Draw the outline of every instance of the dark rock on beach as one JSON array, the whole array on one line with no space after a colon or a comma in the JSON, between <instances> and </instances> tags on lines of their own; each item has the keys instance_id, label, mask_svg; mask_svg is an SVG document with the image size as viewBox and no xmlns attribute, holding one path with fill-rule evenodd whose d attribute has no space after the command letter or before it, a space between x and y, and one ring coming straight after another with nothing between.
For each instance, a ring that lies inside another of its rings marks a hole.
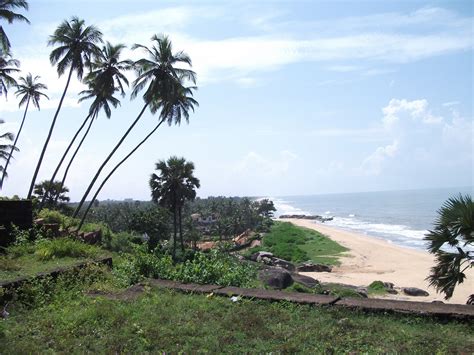
<instances>
[{"instance_id":1,"label":"dark rock on beach","mask_svg":"<svg viewBox=\"0 0 474 355\"><path fill-rule=\"evenodd\" d=\"M281 219L301 219L312 220L316 220L320 222L324 222L333 220L333 217L323 217L319 215L307 215L296 214L292 215L282 215L278 217Z\"/></svg>"},{"instance_id":2,"label":"dark rock on beach","mask_svg":"<svg viewBox=\"0 0 474 355\"><path fill-rule=\"evenodd\" d=\"M330 272L332 271L332 267L328 265L322 264L314 264L310 262L308 263L304 263L296 268L298 272Z\"/></svg>"},{"instance_id":3,"label":"dark rock on beach","mask_svg":"<svg viewBox=\"0 0 474 355\"><path fill-rule=\"evenodd\" d=\"M294 273L293 275L292 273L292 277L294 281L294 282L298 283L306 287L311 288L318 286L320 283L319 281L310 277Z\"/></svg>"},{"instance_id":4,"label":"dark rock on beach","mask_svg":"<svg viewBox=\"0 0 474 355\"><path fill-rule=\"evenodd\" d=\"M259 279L267 286L277 289L283 289L288 287L293 284L293 279L290 273L286 270L282 268L270 268L259 271Z\"/></svg>"},{"instance_id":5,"label":"dark rock on beach","mask_svg":"<svg viewBox=\"0 0 474 355\"><path fill-rule=\"evenodd\" d=\"M429 294L427 291L414 287L408 287L402 289L405 294L411 296L429 296Z\"/></svg>"}]
</instances>

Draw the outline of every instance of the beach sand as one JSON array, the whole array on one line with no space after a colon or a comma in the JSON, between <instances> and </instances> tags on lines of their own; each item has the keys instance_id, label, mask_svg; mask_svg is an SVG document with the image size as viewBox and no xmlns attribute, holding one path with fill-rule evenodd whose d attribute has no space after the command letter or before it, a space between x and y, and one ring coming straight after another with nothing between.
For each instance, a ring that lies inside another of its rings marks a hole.
<instances>
[{"instance_id":1,"label":"beach sand","mask_svg":"<svg viewBox=\"0 0 474 355\"><path fill-rule=\"evenodd\" d=\"M438 294L434 288L430 287L425 279L429 273L430 268L434 265L434 257L427 252L398 246L380 239L346 231L304 219L288 219L287 221L296 225L316 230L349 249L339 260L341 264L333 269L332 273L318 272L300 273L323 282L332 282L360 286L367 286L375 280L394 283L396 287L416 287L426 290L431 295L424 297L415 297L407 296L400 292L396 295L388 295L382 297L384 298L430 302L435 300L450 303L465 304L469 296L474 293L474 268L468 270L464 283L456 286L453 297L446 302L442 294Z\"/></svg>"}]
</instances>

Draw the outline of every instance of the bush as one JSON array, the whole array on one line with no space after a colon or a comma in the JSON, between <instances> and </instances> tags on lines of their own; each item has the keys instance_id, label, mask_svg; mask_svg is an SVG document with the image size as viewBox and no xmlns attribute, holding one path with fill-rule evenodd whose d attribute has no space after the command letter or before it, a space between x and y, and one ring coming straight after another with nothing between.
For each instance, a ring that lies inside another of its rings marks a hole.
<instances>
[{"instance_id":1,"label":"bush","mask_svg":"<svg viewBox=\"0 0 474 355\"><path fill-rule=\"evenodd\" d=\"M166 279L170 279L187 283L215 284L223 286L250 286L256 281L256 269L246 264L242 264L234 258L230 256L221 254L216 249L207 254L199 252L195 253L193 257L182 263L174 264L170 254L149 253L145 245L134 247L135 253L123 256L125 260L114 268L114 274L121 280L122 284L132 284L137 282L144 277L148 277ZM189 257L194 254L188 254Z\"/></svg>"},{"instance_id":2,"label":"bush","mask_svg":"<svg viewBox=\"0 0 474 355\"><path fill-rule=\"evenodd\" d=\"M57 238L59 239L47 240L43 240L39 241L36 247L35 254L39 259L44 260L49 260L54 258L71 257L95 257L100 253L100 249L94 246L85 244L79 241L68 238Z\"/></svg>"},{"instance_id":3,"label":"bush","mask_svg":"<svg viewBox=\"0 0 474 355\"><path fill-rule=\"evenodd\" d=\"M124 252L129 253L133 251L133 246L137 244L142 244L143 240L141 236L132 233L126 232L121 232L119 233L111 233L110 238L103 238L103 245L106 249L117 252Z\"/></svg>"}]
</instances>

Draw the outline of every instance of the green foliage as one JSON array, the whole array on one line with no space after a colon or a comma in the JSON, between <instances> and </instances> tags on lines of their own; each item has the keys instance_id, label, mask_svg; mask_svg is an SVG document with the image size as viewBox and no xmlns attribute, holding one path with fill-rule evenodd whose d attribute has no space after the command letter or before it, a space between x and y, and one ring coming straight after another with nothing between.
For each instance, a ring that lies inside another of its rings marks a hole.
<instances>
[{"instance_id":1,"label":"green foliage","mask_svg":"<svg viewBox=\"0 0 474 355\"><path fill-rule=\"evenodd\" d=\"M77 258L82 257L93 258L100 254L100 249L95 246L86 244L80 241L67 238L60 238L56 239L39 241L36 246L35 255L41 260L48 260L56 258L71 257Z\"/></svg>"},{"instance_id":2,"label":"green foliage","mask_svg":"<svg viewBox=\"0 0 474 355\"><path fill-rule=\"evenodd\" d=\"M272 227L270 233L264 236L262 247L253 248L251 252L262 250L270 251L276 256L283 259L294 262L301 262L309 260L316 262L322 262L328 264L337 264L337 256L342 252L348 250L335 242L315 231L305 228L299 227L287 222L277 222Z\"/></svg>"},{"instance_id":3,"label":"green foliage","mask_svg":"<svg viewBox=\"0 0 474 355\"><path fill-rule=\"evenodd\" d=\"M138 281L144 277L148 277L164 279L170 279L187 283L214 284L225 286L250 286L256 281L256 270L249 265L240 263L233 257L223 254L216 250L206 253L197 252L197 253L188 254L188 258L184 262L175 264L172 258L169 254L162 254L158 252L152 253L148 252L144 246L135 246L134 254L123 255L124 261L114 268L115 275L122 281L122 284L132 284Z\"/></svg>"},{"instance_id":4,"label":"green foliage","mask_svg":"<svg viewBox=\"0 0 474 355\"><path fill-rule=\"evenodd\" d=\"M132 253L134 244L142 244L143 240L141 236L134 233L124 232L120 232L118 233L112 233L110 237L111 238L103 239L103 246L110 251Z\"/></svg>"},{"instance_id":5,"label":"green foliage","mask_svg":"<svg viewBox=\"0 0 474 355\"><path fill-rule=\"evenodd\" d=\"M230 302L228 297L207 297L203 295L192 295L160 289L149 290L136 299L128 300L109 299L105 297L89 297L76 286L68 290L59 291L46 302L33 309L12 309L10 317L0 322L0 335L3 353L134 353L280 353L329 354L366 353L370 354L401 353L431 354L460 353L471 354L474 349L474 340L471 324L453 321L441 323L435 319L407 315L367 313L355 310L335 307L315 307L307 305L297 305L286 302L271 302L243 299L236 303ZM101 277L85 282L85 289L91 289Z\"/></svg>"},{"instance_id":6,"label":"green foliage","mask_svg":"<svg viewBox=\"0 0 474 355\"><path fill-rule=\"evenodd\" d=\"M367 289L370 294L384 294L386 293L386 289L383 282L381 281L373 281L368 287Z\"/></svg>"},{"instance_id":7,"label":"green foliage","mask_svg":"<svg viewBox=\"0 0 474 355\"><path fill-rule=\"evenodd\" d=\"M430 285L436 287L437 291L445 293L445 298L448 299L452 296L456 285L464 282L466 277L465 272L468 268L472 268L474 264L474 251L471 249L474 245L474 203L470 195L460 196L451 198L446 201L438 212L439 216L434 226L435 228L426 235L425 239L428 243L428 249L436 258L436 264L431 270L430 274L427 279L430 281Z\"/></svg>"}]
</instances>

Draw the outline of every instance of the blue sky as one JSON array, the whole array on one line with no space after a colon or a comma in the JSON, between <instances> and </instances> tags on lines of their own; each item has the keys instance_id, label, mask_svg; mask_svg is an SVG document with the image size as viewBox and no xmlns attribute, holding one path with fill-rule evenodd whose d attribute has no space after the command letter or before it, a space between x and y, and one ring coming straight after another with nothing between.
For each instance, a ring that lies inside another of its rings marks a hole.
<instances>
[{"instance_id":1,"label":"blue sky","mask_svg":"<svg viewBox=\"0 0 474 355\"><path fill-rule=\"evenodd\" d=\"M184 50L191 56L199 87L196 97L200 104L188 125L161 128L116 174L99 195L99 199L149 199L148 180L156 161L176 154L193 161L202 186L198 195L286 195L460 186L473 185L473 81L473 10L471 1L330 1L205 2L107 1L58 1L30 0L29 25L18 23L4 27L12 43L14 56L22 62L22 71L40 75L48 88L49 102L43 100L41 111L30 111L23 133L2 194L26 196L33 171L65 82L49 63L48 37L61 21L76 15L101 28L105 39L115 43L150 45L150 37L156 33L168 33L176 50ZM80 198L96 169L140 110L142 99L130 101L128 95L110 118L99 117L71 172L67 185L73 200ZM49 178L69 140L87 113L88 103L77 104L77 94L83 87L76 79L70 89L39 176L40 180ZM22 113L11 89L7 101L0 97L0 117L7 122L2 128L16 133ZM117 162L154 126L157 119L148 112L116 155ZM143 55L137 51L127 51L126 56L136 60Z\"/></svg>"}]
</instances>

